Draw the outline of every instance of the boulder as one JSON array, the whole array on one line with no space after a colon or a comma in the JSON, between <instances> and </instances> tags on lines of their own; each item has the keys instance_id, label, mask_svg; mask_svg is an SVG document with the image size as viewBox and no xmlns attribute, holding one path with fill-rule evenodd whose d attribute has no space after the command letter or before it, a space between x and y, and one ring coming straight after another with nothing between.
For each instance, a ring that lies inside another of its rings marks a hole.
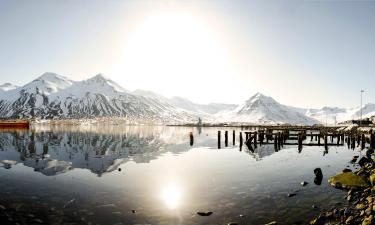
<instances>
[{"instance_id":1,"label":"boulder","mask_svg":"<svg viewBox=\"0 0 375 225\"><path fill-rule=\"evenodd\" d=\"M361 177L351 172L347 172L345 173L341 173L337 175L330 178L329 178L328 182L333 186L337 188L342 188L346 189L355 188L365 188L369 186L367 182Z\"/></svg>"}]
</instances>

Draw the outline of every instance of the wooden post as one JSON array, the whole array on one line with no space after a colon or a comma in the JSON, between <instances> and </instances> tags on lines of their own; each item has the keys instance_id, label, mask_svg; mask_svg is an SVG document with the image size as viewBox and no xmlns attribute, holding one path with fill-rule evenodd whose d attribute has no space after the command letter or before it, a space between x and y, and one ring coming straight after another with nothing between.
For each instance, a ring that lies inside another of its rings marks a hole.
<instances>
[{"instance_id":1,"label":"wooden post","mask_svg":"<svg viewBox=\"0 0 375 225\"><path fill-rule=\"evenodd\" d=\"M232 136L233 145L235 145L235 130L233 130L233 138Z\"/></svg>"},{"instance_id":2,"label":"wooden post","mask_svg":"<svg viewBox=\"0 0 375 225\"><path fill-rule=\"evenodd\" d=\"M194 139L193 132L190 132L189 137L190 135L190 146L193 146L194 142Z\"/></svg>"},{"instance_id":3,"label":"wooden post","mask_svg":"<svg viewBox=\"0 0 375 225\"><path fill-rule=\"evenodd\" d=\"M365 145L366 141L365 136L366 135L362 134L361 139L361 149L364 149L365 147Z\"/></svg>"},{"instance_id":4,"label":"wooden post","mask_svg":"<svg viewBox=\"0 0 375 225\"><path fill-rule=\"evenodd\" d=\"M340 137L342 136L338 135L337 136L337 145L341 144L340 143Z\"/></svg>"},{"instance_id":5,"label":"wooden post","mask_svg":"<svg viewBox=\"0 0 375 225\"><path fill-rule=\"evenodd\" d=\"M225 147L228 147L228 131L225 131Z\"/></svg>"},{"instance_id":6,"label":"wooden post","mask_svg":"<svg viewBox=\"0 0 375 225\"><path fill-rule=\"evenodd\" d=\"M278 148L276 147L278 147L276 135L275 133L274 144L275 151L278 151Z\"/></svg>"},{"instance_id":7,"label":"wooden post","mask_svg":"<svg viewBox=\"0 0 375 225\"><path fill-rule=\"evenodd\" d=\"M222 148L221 147L221 131L218 131L218 149Z\"/></svg>"},{"instance_id":8,"label":"wooden post","mask_svg":"<svg viewBox=\"0 0 375 225\"><path fill-rule=\"evenodd\" d=\"M281 139L281 134L282 133L278 132L278 137L277 135L278 143L278 149L281 149L282 142Z\"/></svg>"},{"instance_id":9,"label":"wooden post","mask_svg":"<svg viewBox=\"0 0 375 225\"><path fill-rule=\"evenodd\" d=\"M327 150L328 145L327 144L327 135L325 135L324 138L324 145Z\"/></svg>"},{"instance_id":10,"label":"wooden post","mask_svg":"<svg viewBox=\"0 0 375 225\"><path fill-rule=\"evenodd\" d=\"M320 147L321 143L321 134L320 133L316 136L318 136L318 144Z\"/></svg>"},{"instance_id":11,"label":"wooden post","mask_svg":"<svg viewBox=\"0 0 375 225\"><path fill-rule=\"evenodd\" d=\"M254 134L254 147L257 148L257 138L258 134L256 131Z\"/></svg>"},{"instance_id":12,"label":"wooden post","mask_svg":"<svg viewBox=\"0 0 375 225\"><path fill-rule=\"evenodd\" d=\"M244 145L243 144L243 141L242 132L240 132L240 137L239 135L240 142L240 146Z\"/></svg>"},{"instance_id":13,"label":"wooden post","mask_svg":"<svg viewBox=\"0 0 375 225\"><path fill-rule=\"evenodd\" d=\"M371 149L375 149L375 137L374 133L371 132L370 139L370 147Z\"/></svg>"},{"instance_id":14,"label":"wooden post","mask_svg":"<svg viewBox=\"0 0 375 225\"><path fill-rule=\"evenodd\" d=\"M311 137L310 141L313 141L313 134L314 133L310 132Z\"/></svg>"}]
</instances>

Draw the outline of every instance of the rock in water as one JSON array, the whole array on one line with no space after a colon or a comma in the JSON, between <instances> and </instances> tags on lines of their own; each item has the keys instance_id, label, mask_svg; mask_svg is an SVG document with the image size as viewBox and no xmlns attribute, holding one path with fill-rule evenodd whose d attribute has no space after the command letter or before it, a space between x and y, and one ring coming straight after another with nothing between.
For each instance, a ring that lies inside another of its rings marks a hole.
<instances>
[{"instance_id":1,"label":"rock in water","mask_svg":"<svg viewBox=\"0 0 375 225\"><path fill-rule=\"evenodd\" d=\"M213 214L213 212L209 211L207 212L197 212L198 215L203 216L209 216Z\"/></svg>"},{"instance_id":2,"label":"rock in water","mask_svg":"<svg viewBox=\"0 0 375 225\"><path fill-rule=\"evenodd\" d=\"M341 173L335 176L329 178L328 182L333 186L337 188L342 188L346 189L353 188L365 188L369 186L363 178L351 172L347 172L345 173Z\"/></svg>"},{"instance_id":3,"label":"rock in water","mask_svg":"<svg viewBox=\"0 0 375 225\"><path fill-rule=\"evenodd\" d=\"M319 168L315 168L314 171L315 176L314 181L315 184L317 185L321 185L323 177L322 170Z\"/></svg>"},{"instance_id":4,"label":"rock in water","mask_svg":"<svg viewBox=\"0 0 375 225\"><path fill-rule=\"evenodd\" d=\"M288 195L288 197L292 197L296 195L295 193L288 193L287 197Z\"/></svg>"},{"instance_id":5,"label":"rock in water","mask_svg":"<svg viewBox=\"0 0 375 225\"><path fill-rule=\"evenodd\" d=\"M305 186L309 183L305 181L304 181L302 183L301 181L301 186Z\"/></svg>"},{"instance_id":6,"label":"rock in water","mask_svg":"<svg viewBox=\"0 0 375 225\"><path fill-rule=\"evenodd\" d=\"M366 163L370 163L372 161L370 159L365 156L363 156L358 162L358 164L362 167L364 167Z\"/></svg>"}]
</instances>

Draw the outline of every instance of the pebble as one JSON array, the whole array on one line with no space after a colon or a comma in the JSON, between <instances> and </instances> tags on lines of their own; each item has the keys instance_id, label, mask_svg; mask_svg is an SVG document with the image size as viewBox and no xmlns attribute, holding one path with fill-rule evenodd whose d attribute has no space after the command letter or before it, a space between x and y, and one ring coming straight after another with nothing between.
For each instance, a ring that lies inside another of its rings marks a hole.
<instances>
[{"instance_id":1,"label":"pebble","mask_svg":"<svg viewBox=\"0 0 375 225\"><path fill-rule=\"evenodd\" d=\"M209 216L213 214L213 212L209 211L207 212L197 212L198 215L203 216Z\"/></svg>"}]
</instances>

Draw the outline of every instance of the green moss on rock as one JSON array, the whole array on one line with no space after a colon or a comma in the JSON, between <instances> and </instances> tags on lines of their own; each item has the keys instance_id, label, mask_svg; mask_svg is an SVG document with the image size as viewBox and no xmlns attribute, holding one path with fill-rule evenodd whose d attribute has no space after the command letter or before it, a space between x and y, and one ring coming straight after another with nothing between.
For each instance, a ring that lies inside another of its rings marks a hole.
<instances>
[{"instance_id":1,"label":"green moss on rock","mask_svg":"<svg viewBox=\"0 0 375 225\"><path fill-rule=\"evenodd\" d=\"M345 189L352 188L364 188L369 186L367 182L361 177L351 172L344 172L346 173L341 173L337 175L330 178L329 178L328 182L333 186L337 187L338 188L347 188Z\"/></svg>"}]
</instances>

